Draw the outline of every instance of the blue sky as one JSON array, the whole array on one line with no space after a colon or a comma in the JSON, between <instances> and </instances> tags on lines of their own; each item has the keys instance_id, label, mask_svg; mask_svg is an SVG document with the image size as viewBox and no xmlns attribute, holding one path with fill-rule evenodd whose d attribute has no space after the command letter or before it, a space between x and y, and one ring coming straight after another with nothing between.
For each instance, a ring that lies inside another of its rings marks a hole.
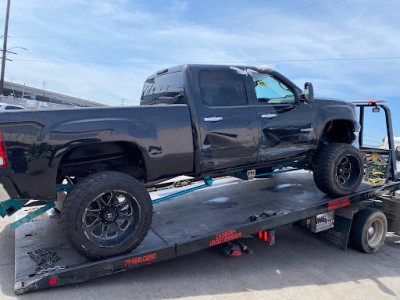
<instances>
[{"instance_id":1,"label":"blue sky","mask_svg":"<svg viewBox=\"0 0 400 300\"><path fill-rule=\"evenodd\" d=\"M139 103L142 85L146 77L160 69L184 63L247 64L270 64L302 87L305 81L312 81L316 95L345 99L387 99L394 113L395 135L400 135L400 122L396 117L400 112L400 2L396 0L373 1L353 0L290 1L286 0L253 1L221 0L186 1L172 0L159 1L97 0L11 0L11 9L9 31L9 47L24 47L29 50L13 49L19 54L9 56L13 61L7 63L6 80L46 89L112 105L119 105L124 97L126 105L134 105ZM0 3L0 23L4 23L6 0Z\"/></svg>"}]
</instances>

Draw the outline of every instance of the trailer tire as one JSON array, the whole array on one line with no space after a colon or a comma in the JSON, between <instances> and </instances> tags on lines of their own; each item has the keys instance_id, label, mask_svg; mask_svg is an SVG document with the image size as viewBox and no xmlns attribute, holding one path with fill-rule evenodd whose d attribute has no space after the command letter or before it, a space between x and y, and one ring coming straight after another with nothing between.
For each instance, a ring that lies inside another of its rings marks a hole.
<instances>
[{"instance_id":1,"label":"trailer tire","mask_svg":"<svg viewBox=\"0 0 400 300\"><path fill-rule=\"evenodd\" d=\"M114 256L132 251L143 241L150 227L152 216L152 203L146 188L136 179L123 173L110 171L91 174L79 182L75 186L68 194L64 201L61 213L61 217L63 230L70 244L79 252L90 259L100 259Z\"/></svg>"},{"instance_id":2,"label":"trailer tire","mask_svg":"<svg viewBox=\"0 0 400 300\"><path fill-rule=\"evenodd\" d=\"M352 247L369 254L377 252L383 245L386 237L387 229L387 220L385 214L381 211L377 209L371 208L367 208L360 211L354 216L351 230L350 239L350 243Z\"/></svg>"},{"instance_id":3,"label":"trailer tire","mask_svg":"<svg viewBox=\"0 0 400 300\"><path fill-rule=\"evenodd\" d=\"M360 186L364 172L363 159L359 151L353 146L349 144L339 143L333 143L321 148L319 152L315 157L313 165L313 172L314 180L318 188L324 193L335 196L341 196L349 194L355 191Z\"/></svg>"}]
</instances>

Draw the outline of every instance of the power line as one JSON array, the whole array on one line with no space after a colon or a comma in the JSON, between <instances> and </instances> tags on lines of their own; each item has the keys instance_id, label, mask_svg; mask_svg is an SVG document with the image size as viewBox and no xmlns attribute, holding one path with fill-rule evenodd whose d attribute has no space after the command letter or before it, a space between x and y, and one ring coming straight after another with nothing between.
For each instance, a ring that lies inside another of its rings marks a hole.
<instances>
[{"instance_id":1,"label":"power line","mask_svg":"<svg viewBox=\"0 0 400 300\"><path fill-rule=\"evenodd\" d=\"M278 14L279 13L306 9L314 7L323 6L333 4L337 4L347 2L347 0L340 0L336 1L333 1L296 7L295 8L291 8L262 13L251 15L232 17L226 18L222 18L210 20L206 20L192 23L169 26L154 28L139 28L131 30L126 31L112 32L107 32L91 34L71 35L65 35L43 36L38 35L24 36L14 36L10 35L9 38L19 39L36 38L74 38L85 37L106 36L123 34L128 33L132 33L142 31L158 31L163 30L180 28L189 27L207 24L222 22L227 22L238 21L243 19L252 18L268 15Z\"/></svg>"},{"instance_id":2,"label":"power line","mask_svg":"<svg viewBox=\"0 0 400 300\"><path fill-rule=\"evenodd\" d=\"M350 40L352 41L363 40L367 39L370 40L378 38L386 37L391 36L397 36L400 32L393 34L384 34L364 36L340 38L334 39L326 39L313 42L295 43L275 43L272 45L281 47L288 46L296 46L296 47L304 45L311 45L316 44L320 45L326 43L330 43L334 42ZM130 63L125 61L119 62L108 62L104 61L82 62L78 61L74 62L50 61L46 60L21 60L24 61L30 61L47 62L51 62L74 63ZM208 51L206 52L211 53L235 53L243 50L237 49L228 51L220 49L222 50ZM193 51L174 51L174 54L189 54L193 53ZM22 49L30 51L24 48Z\"/></svg>"},{"instance_id":3,"label":"power line","mask_svg":"<svg viewBox=\"0 0 400 300\"><path fill-rule=\"evenodd\" d=\"M232 61L228 63L224 62L207 62L203 61L197 62L190 62L196 64L243 64L266 63L275 63L298 62L310 62L333 61L357 61L380 60L396 60L400 59L400 56L394 56L392 57L362 57L340 58L328 58L306 59L293 59L271 60L263 60L241 61L237 61L232 63ZM189 62L157 61L99 61L70 61L48 60L41 60L19 59L14 59L14 61L33 62L53 63L90 64L140 64L158 64L162 63L177 64L185 64Z\"/></svg>"},{"instance_id":4,"label":"power line","mask_svg":"<svg viewBox=\"0 0 400 300\"><path fill-rule=\"evenodd\" d=\"M349 40L353 42L353 41L364 40L372 40L378 38L386 37L391 36L396 36L400 34L400 32L397 32L399 33L373 35L365 36L349 37L343 38L329 39L325 39L311 42L295 43L270 43L275 47L286 47L284 46L296 47L304 45L315 45L313 44L321 45L327 43L329 43L341 41L345 41ZM242 51L241 49L236 49L234 50L230 50L228 51L224 50L206 51L209 53L236 53ZM175 51L172 53L177 54L190 54L194 52L192 51Z\"/></svg>"}]
</instances>

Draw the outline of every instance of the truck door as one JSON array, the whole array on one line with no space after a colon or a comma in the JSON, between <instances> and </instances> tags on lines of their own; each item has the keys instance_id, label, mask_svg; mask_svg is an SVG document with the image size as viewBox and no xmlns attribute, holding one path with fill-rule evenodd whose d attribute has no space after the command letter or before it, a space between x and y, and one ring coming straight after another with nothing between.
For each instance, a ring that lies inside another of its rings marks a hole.
<instances>
[{"instance_id":1,"label":"truck door","mask_svg":"<svg viewBox=\"0 0 400 300\"><path fill-rule=\"evenodd\" d=\"M259 74L254 80L254 91L257 113L257 117L259 124L259 135L260 145L258 157L258 162L267 162L273 160L288 159L308 152L315 148L316 141L315 128L316 119L313 104L308 104L303 101L299 101L295 95L289 84L285 84L283 79L266 74L264 78Z\"/></svg>"},{"instance_id":2,"label":"truck door","mask_svg":"<svg viewBox=\"0 0 400 300\"><path fill-rule=\"evenodd\" d=\"M247 93L249 86L243 75L239 74L231 69L219 67L207 69L200 69L195 73L194 80L198 82L197 102L198 118L200 132L201 172L213 170L240 166L255 163L257 159L258 147L258 126L255 106L250 104Z\"/></svg>"}]
</instances>

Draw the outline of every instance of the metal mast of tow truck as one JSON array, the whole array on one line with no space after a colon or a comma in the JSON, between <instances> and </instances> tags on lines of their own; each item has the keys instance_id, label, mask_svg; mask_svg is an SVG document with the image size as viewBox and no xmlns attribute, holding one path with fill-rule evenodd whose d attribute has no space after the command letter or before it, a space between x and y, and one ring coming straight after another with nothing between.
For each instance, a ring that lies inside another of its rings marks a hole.
<instances>
[{"instance_id":1,"label":"metal mast of tow truck","mask_svg":"<svg viewBox=\"0 0 400 300\"><path fill-rule=\"evenodd\" d=\"M8 28L9 18L10 0L7 1L6 17L5 24L5 28L3 40L2 59L1 73L0 84L0 95L3 96L4 82L5 64L6 60L7 44Z\"/></svg>"}]
</instances>

